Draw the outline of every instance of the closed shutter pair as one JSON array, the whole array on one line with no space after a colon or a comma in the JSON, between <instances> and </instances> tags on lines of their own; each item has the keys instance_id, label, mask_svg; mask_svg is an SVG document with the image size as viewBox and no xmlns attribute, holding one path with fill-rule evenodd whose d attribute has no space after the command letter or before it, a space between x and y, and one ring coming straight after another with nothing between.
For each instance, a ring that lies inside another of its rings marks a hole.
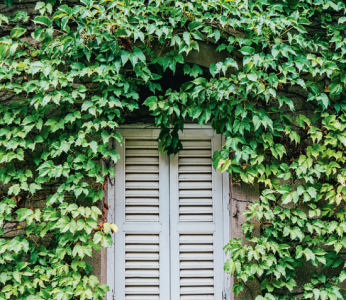
<instances>
[{"instance_id":1,"label":"closed shutter pair","mask_svg":"<svg viewBox=\"0 0 346 300\"><path fill-rule=\"evenodd\" d=\"M222 175L212 168L212 153L221 148L221 135L215 135L212 129L186 129L181 135L183 149L175 156L169 156L158 152L158 129L122 129L118 131L124 137L124 144L115 146L121 157L116 166L116 175L115 186L109 188L110 219L118 225L119 231L114 235L115 245L107 252L107 280L112 290L109 294L117 300L221 300L225 282L223 267L225 257L222 249L228 234L227 212L224 211L223 186Z\"/></svg>"}]
</instances>

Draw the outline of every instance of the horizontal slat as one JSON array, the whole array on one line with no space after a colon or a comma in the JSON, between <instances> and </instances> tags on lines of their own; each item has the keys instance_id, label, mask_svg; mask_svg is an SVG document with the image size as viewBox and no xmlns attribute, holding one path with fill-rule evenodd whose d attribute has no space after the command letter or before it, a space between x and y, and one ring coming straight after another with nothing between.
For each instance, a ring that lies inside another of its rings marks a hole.
<instances>
[{"instance_id":1,"label":"horizontal slat","mask_svg":"<svg viewBox=\"0 0 346 300\"><path fill-rule=\"evenodd\" d=\"M184 261L180 262L180 269L213 269L214 267L213 261Z\"/></svg>"},{"instance_id":2,"label":"horizontal slat","mask_svg":"<svg viewBox=\"0 0 346 300\"><path fill-rule=\"evenodd\" d=\"M186 287L184 286L180 288L180 294L191 294L198 295L209 294L213 294L214 292L214 288L213 286L209 287L210 286L200 287L201 286L193 287Z\"/></svg>"},{"instance_id":3,"label":"horizontal slat","mask_svg":"<svg viewBox=\"0 0 346 300\"><path fill-rule=\"evenodd\" d=\"M135 174L131 173L130 174L126 174L125 179L127 181L159 181L159 174L153 174L139 173Z\"/></svg>"},{"instance_id":4,"label":"horizontal slat","mask_svg":"<svg viewBox=\"0 0 346 300\"><path fill-rule=\"evenodd\" d=\"M148 286L151 285L159 285L159 278L126 278L125 281L125 285L133 285L137 286L144 285Z\"/></svg>"},{"instance_id":5,"label":"horizontal slat","mask_svg":"<svg viewBox=\"0 0 346 300\"><path fill-rule=\"evenodd\" d=\"M159 244L159 235L131 235L127 234L125 238L125 242L126 244L130 243L143 244Z\"/></svg>"},{"instance_id":6,"label":"horizontal slat","mask_svg":"<svg viewBox=\"0 0 346 300\"><path fill-rule=\"evenodd\" d=\"M180 198L179 201L179 205L195 206L212 205L212 198Z\"/></svg>"},{"instance_id":7,"label":"horizontal slat","mask_svg":"<svg viewBox=\"0 0 346 300\"><path fill-rule=\"evenodd\" d=\"M159 297L159 295L126 295L125 298L125 300L160 300ZM208 300L210 299L205 299ZM188 300L187 298L186 300Z\"/></svg>"},{"instance_id":8,"label":"horizontal slat","mask_svg":"<svg viewBox=\"0 0 346 300\"><path fill-rule=\"evenodd\" d=\"M187 260L191 261L196 260L213 260L213 253L207 252L203 252L205 253L180 253L180 260Z\"/></svg>"},{"instance_id":9,"label":"horizontal slat","mask_svg":"<svg viewBox=\"0 0 346 300\"><path fill-rule=\"evenodd\" d=\"M128 222L159 222L159 215L157 214L151 214L153 215L145 214L128 214L125 216L125 220Z\"/></svg>"},{"instance_id":10,"label":"horizontal slat","mask_svg":"<svg viewBox=\"0 0 346 300\"><path fill-rule=\"evenodd\" d=\"M141 149L135 148L137 149L130 149L125 152L126 157L132 156L139 157L158 157L159 155L159 153L157 149Z\"/></svg>"},{"instance_id":11,"label":"horizontal slat","mask_svg":"<svg viewBox=\"0 0 346 300\"><path fill-rule=\"evenodd\" d=\"M186 215L182 214L179 216L179 220L182 222L212 222L213 220L213 216L211 214L207 215L196 215L188 214Z\"/></svg>"},{"instance_id":12,"label":"horizontal slat","mask_svg":"<svg viewBox=\"0 0 346 300\"><path fill-rule=\"evenodd\" d=\"M157 165L127 165L126 168L126 174L131 173L157 173L158 175L159 170L159 166Z\"/></svg>"},{"instance_id":13,"label":"horizontal slat","mask_svg":"<svg viewBox=\"0 0 346 300\"><path fill-rule=\"evenodd\" d=\"M212 182L210 181L202 182L188 181L186 182L182 181L184 182L179 182L179 189L190 189L188 190L195 189L212 189Z\"/></svg>"},{"instance_id":14,"label":"horizontal slat","mask_svg":"<svg viewBox=\"0 0 346 300\"><path fill-rule=\"evenodd\" d=\"M128 205L146 205L150 206L159 205L159 198L139 198L136 197L132 198L126 198L125 200L125 204Z\"/></svg>"},{"instance_id":15,"label":"horizontal slat","mask_svg":"<svg viewBox=\"0 0 346 300\"><path fill-rule=\"evenodd\" d=\"M179 181L210 181L212 180L212 176L210 172L210 174L187 174L183 173L179 175Z\"/></svg>"},{"instance_id":16,"label":"horizontal slat","mask_svg":"<svg viewBox=\"0 0 346 300\"><path fill-rule=\"evenodd\" d=\"M211 141L209 140L195 140L197 141L185 140L187 141L182 140L181 142L183 146L183 149L210 149L211 147Z\"/></svg>"},{"instance_id":17,"label":"horizontal slat","mask_svg":"<svg viewBox=\"0 0 346 300\"><path fill-rule=\"evenodd\" d=\"M194 149L190 150L186 150L182 149L184 150L180 150L178 155L180 156L178 157L207 157L211 158L211 150L205 149L207 150L198 150Z\"/></svg>"},{"instance_id":18,"label":"horizontal slat","mask_svg":"<svg viewBox=\"0 0 346 300\"><path fill-rule=\"evenodd\" d=\"M129 181L125 183L125 188L128 189L159 189L159 182L155 181L143 182L138 181L134 182L133 181Z\"/></svg>"},{"instance_id":19,"label":"horizontal slat","mask_svg":"<svg viewBox=\"0 0 346 300\"><path fill-rule=\"evenodd\" d=\"M159 192L157 188L156 190L126 190L125 192L125 196L128 197L140 197L138 198L147 197L157 197L159 196Z\"/></svg>"},{"instance_id":20,"label":"horizontal slat","mask_svg":"<svg viewBox=\"0 0 346 300\"><path fill-rule=\"evenodd\" d=\"M183 244L182 246L181 244L179 248L180 252L212 252L213 250L213 245L211 244L202 244L204 245L195 244L191 245L187 244Z\"/></svg>"},{"instance_id":21,"label":"horizontal slat","mask_svg":"<svg viewBox=\"0 0 346 300\"><path fill-rule=\"evenodd\" d=\"M200 126L199 125L185 124L187 125L183 127L187 128L182 132L179 134L179 138L180 136L182 140L190 140L188 141L194 140L198 141L203 140L211 140L214 135L214 131L210 129L204 128L200 128ZM173 299L171 300L175 300L177 299Z\"/></svg>"},{"instance_id":22,"label":"horizontal slat","mask_svg":"<svg viewBox=\"0 0 346 300\"><path fill-rule=\"evenodd\" d=\"M157 157L127 157L125 161L126 165L126 169L127 169L127 165L132 164L151 165L158 165L159 161L159 158Z\"/></svg>"},{"instance_id":23,"label":"horizontal slat","mask_svg":"<svg viewBox=\"0 0 346 300\"><path fill-rule=\"evenodd\" d=\"M186 165L179 166L179 174L186 173L210 173L210 175L212 171L212 167L210 163L207 165L192 165L194 166L188 165L184 166Z\"/></svg>"},{"instance_id":24,"label":"horizontal slat","mask_svg":"<svg viewBox=\"0 0 346 300\"><path fill-rule=\"evenodd\" d=\"M126 139L125 146L126 144L126 148L154 148L158 149L158 142L155 140L136 140Z\"/></svg>"},{"instance_id":25,"label":"horizontal slat","mask_svg":"<svg viewBox=\"0 0 346 300\"><path fill-rule=\"evenodd\" d=\"M140 286L136 287L132 286L129 286L125 287L125 294L142 294L140 295L149 294L159 294L159 287L157 286Z\"/></svg>"},{"instance_id":26,"label":"horizontal slat","mask_svg":"<svg viewBox=\"0 0 346 300\"><path fill-rule=\"evenodd\" d=\"M127 206L125 210L126 214L158 214L159 212L159 207L157 206Z\"/></svg>"},{"instance_id":27,"label":"horizontal slat","mask_svg":"<svg viewBox=\"0 0 346 300\"><path fill-rule=\"evenodd\" d=\"M184 278L180 279L180 285L183 286L213 286L214 284L214 279L212 278Z\"/></svg>"},{"instance_id":28,"label":"horizontal slat","mask_svg":"<svg viewBox=\"0 0 346 300\"><path fill-rule=\"evenodd\" d=\"M212 214L213 212L213 207L211 206L180 206L179 211L180 214Z\"/></svg>"},{"instance_id":29,"label":"horizontal slat","mask_svg":"<svg viewBox=\"0 0 346 300\"><path fill-rule=\"evenodd\" d=\"M128 269L126 270L125 271L125 277L128 278L138 277L143 278L148 278L159 277L159 270L148 270L132 269Z\"/></svg>"},{"instance_id":30,"label":"horizontal slat","mask_svg":"<svg viewBox=\"0 0 346 300\"><path fill-rule=\"evenodd\" d=\"M158 252L159 250L159 245L157 244L158 245L152 244L154 245L147 244L149 245L137 244L127 244L125 247L125 251L128 252ZM205 251L207 251L206 249Z\"/></svg>"},{"instance_id":31,"label":"horizontal slat","mask_svg":"<svg viewBox=\"0 0 346 300\"><path fill-rule=\"evenodd\" d=\"M125 264L125 268L128 269L158 269L159 267L159 262L157 261L126 261Z\"/></svg>"},{"instance_id":32,"label":"horizontal slat","mask_svg":"<svg viewBox=\"0 0 346 300\"><path fill-rule=\"evenodd\" d=\"M212 197L212 190L180 190L179 193L179 198L185 198L189 197L189 198L193 197L194 198L202 197L204 198L208 197Z\"/></svg>"},{"instance_id":33,"label":"horizontal slat","mask_svg":"<svg viewBox=\"0 0 346 300\"><path fill-rule=\"evenodd\" d=\"M188 157L190 158L179 158L179 165L211 165L211 159L209 158L192 158Z\"/></svg>"},{"instance_id":34,"label":"horizontal slat","mask_svg":"<svg viewBox=\"0 0 346 300\"><path fill-rule=\"evenodd\" d=\"M189 269L185 270L181 270L180 272L180 276L181 278L186 277L213 277L214 275L214 270L212 269Z\"/></svg>"},{"instance_id":35,"label":"horizontal slat","mask_svg":"<svg viewBox=\"0 0 346 300\"><path fill-rule=\"evenodd\" d=\"M147 261L153 260L158 261L159 259L159 254L157 253L126 253L125 258L127 260L149 260Z\"/></svg>"},{"instance_id":36,"label":"horizontal slat","mask_svg":"<svg viewBox=\"0 0 346 300\"><path fill-rule=\"evenodd\" d=\"M214 300L214 296L212 295L181 295L180 300ZM133 300L132 298L131 300Z\"/></svg>"}]
</instances>

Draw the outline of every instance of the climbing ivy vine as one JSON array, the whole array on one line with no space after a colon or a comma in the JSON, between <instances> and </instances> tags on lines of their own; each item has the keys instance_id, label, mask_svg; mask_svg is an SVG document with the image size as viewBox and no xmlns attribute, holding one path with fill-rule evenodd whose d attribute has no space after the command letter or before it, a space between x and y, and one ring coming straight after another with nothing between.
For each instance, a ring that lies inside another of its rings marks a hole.
<instances>
[{"instance_id":1,"label":"climbing ivy vine","mask_svg":"<svg viewBox=\"0 0 346 300\"><path fill-rule=\"evenodd\" d=\"M346 9L343 0L251 0L147 1L81 0L79 4L72 7L53 2L37 2L36 9L40 15L32 19L22 11L14 17L0 16L0 24L12 25L11 35L0 38L0 180L2 184L0 197L0 299L36 300L47 299L103 299L107 286L99 283L96 277L90 274L91 266L83 260L94 251L112 244L111 233L117 230L116 225L107 222L107 187L115 176L112 166L119 158L113 146L122 139L115 129L141 107L147 107L161 131L159 145L161 150L173 155L182 148L178 134L184 127L184 121L195 121L202 125L209 122L216 131L226 137L222 150L213 154L214 168L231 174L233 183L261 183L261 199L250 204L245 212L248 221L241 226L248 242L244 246L240 239L233 239L224 247L230 257L224 268L235 276L234 291L240 293L251 279L258 282L262 292L255 299L344 299L341 283L346 279L345 261L346 235L346 171L345 162L346 132ZM203 64L189 63L187 58L205 44L221 58L206 68ZM298 268L307 265L316 266L316 271L302 287L297 285ZM164 88L164 78L178 73L187 80L181 85ZM28 25L31 21L36 25L33 32ZM326 270L332 270L334 275L326 277Z\"/></svg>"}]
</instances>

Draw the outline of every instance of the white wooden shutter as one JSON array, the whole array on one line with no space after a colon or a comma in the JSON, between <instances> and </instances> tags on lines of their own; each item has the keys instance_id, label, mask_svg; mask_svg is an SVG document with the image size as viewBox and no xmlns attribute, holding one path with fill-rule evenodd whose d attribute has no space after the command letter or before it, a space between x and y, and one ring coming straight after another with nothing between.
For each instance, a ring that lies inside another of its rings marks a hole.
<instances>
[{"instance_id":1,"label":"white wooden shutter","mask_svg":"<svg viewBox=\"0 0 346 300\"><path fill-rule=\"evenodd\" d=\"M120 229L115 236L115 281L114 286L115 300L160 300L169 299L169 196L167 192L169 188L169 168L167 155L161 155L158 151L158 143L153 138L158 134L157 130L124 130L119 132L125 137L123 147L118 146L117 150L121 157L116 166L115 205L115 222Z\"/></svg>"},{"instance_id":2,"label":"white wooden shutter","mask_svg":"<svg viewBox=\"0 0 346 300\"><path fill-rule=\"evenodd\" d=\"M115 146L121 157L116 166L115 188L109 190L110 222L115 222L119 228L118 234L114 234L115 246L107 250L107 281L112 291L106 296L108 300L221 300L224 283L223 260L224 262L223 246L228 240L228 192L222 199L222 176L212 168L212 153L221 148L221 136L214 136L213 129L186 129L181 135L184 148L178 155L168 158L166 154L160 154L157 149L157 137L160 131L156 129L122 129L118 131L124 138L124 144ZM228 185L226 176L223 185Z\"/></svg>"},{"instance_id":3,"label":"white wooden shutter","mask_svg":"<svg viewBox=\"0 0 346 300\"><path fill-rule=\"evenodd\" d=\"M221 174L212 169L212 153L221 148L221 136L213 136L213 130L185 130L181 137L184 150L180 151L178 155L170 158L170 183L171 235L171 300L220 300L222 296L223 284L223 234L222 225L223 221L222 208L222 185Z\"/></svg>"}]
</instances>

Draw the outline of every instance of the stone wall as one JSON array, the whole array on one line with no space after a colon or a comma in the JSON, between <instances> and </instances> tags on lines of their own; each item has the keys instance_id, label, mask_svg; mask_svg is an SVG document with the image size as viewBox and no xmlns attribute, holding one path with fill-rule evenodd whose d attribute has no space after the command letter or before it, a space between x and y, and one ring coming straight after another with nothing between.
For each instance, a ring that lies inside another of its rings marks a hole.
<instances>
[{"instance_id":1,"label":"stone wall","mask_svg":"<svg viewBox=\"0 0 346 300\"><path fill-rule=\"evenodd\" d=\"M242 233L242 229L241 224L246 221L246 216L241 215L246 209L248 205L259 199L260 190L258 182L253 185L242 183L234 183L230 179L230 238L242 238L243 244L250 243L246 241ZM231 296L231 300L234 300L240 298L244 298L250 300L254 300L257 295L261 295L261 291L259 282L254 281L248 282L245 286L244 291L237 296L233 295ZM254 235L259 235L260 229L258 225L255 220L251 220L251 222L255 227L254 231ZM232 287L232 280L231 285Z\"/></svg>"}]
</instances>

